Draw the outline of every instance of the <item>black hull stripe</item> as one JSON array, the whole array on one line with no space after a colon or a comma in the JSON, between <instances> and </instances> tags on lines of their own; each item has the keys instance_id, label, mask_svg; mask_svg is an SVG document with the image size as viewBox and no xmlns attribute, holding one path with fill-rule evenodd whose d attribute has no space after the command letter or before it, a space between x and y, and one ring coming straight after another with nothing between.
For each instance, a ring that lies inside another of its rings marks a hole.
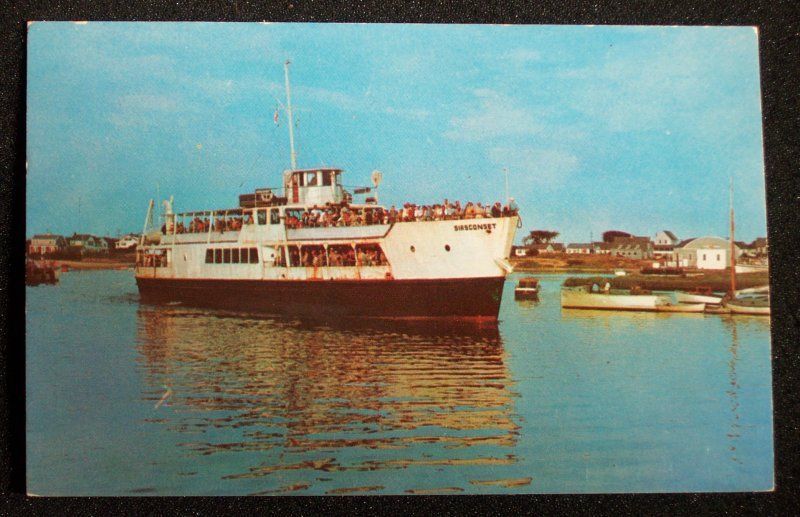
<instances>
[{"instance_id":1,"label":"black hull stripe","mask_svg":"<svg viewBox=\"0 0 800 517\"><path fill-rule=\"evenodd\" d=\"M195 306L259 311L269 313L319 317L347 317L393 319L442 319L497 320L502 295L503 277L456 279L372 280L262 280L175 279L136 277L142 301L149 303L180 302Z\"/></svg>"}]
</instances>

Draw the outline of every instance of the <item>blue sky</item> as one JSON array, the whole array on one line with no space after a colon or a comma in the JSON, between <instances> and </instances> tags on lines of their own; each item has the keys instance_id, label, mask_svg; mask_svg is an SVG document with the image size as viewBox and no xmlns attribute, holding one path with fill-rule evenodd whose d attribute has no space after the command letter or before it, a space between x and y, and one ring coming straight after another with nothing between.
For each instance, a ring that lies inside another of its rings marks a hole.
<instances>
[{"instance_id":1,"label":"blue sky","mask_svg":"<svg viewBox=\"0 0 800 517\"><path fill-rule=\"evenodd\" d=\"M508 169L511 194L520 203L525 229L556 229L567 242L586 241L611 228L649 236L668 228L681 237L727 234L728 181L733 175L736 191L737 239L749 240L766 234L757 33L754 28L547 26L391 25L39 22L29 26L27 141L27 235L40 232L113 234L141 230L148 199L173 194L177 210L236 207L238 194L280 184L281 171L290 166L285 113L276 127L272 117L283 95L283 61L290 58L299 166L332 165L347 169L346 185L367 185L372 169L382 170L381 203L432 203L445 198L488 202L504 198L503 167Z\"/></svg>"}]
</instances>

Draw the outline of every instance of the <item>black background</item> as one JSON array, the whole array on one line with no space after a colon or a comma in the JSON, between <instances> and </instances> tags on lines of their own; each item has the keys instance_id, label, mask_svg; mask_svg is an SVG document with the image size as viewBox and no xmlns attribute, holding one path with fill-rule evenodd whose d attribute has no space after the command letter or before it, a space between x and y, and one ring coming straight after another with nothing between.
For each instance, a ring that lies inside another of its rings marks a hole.
<instances>
[{"instance_id":1,"label":"black background","mask_svg":"<svg viewBox=\"0 0 800 517\"><path fill-rule=\"evenodd\" d=\"M2 342L0 349L0 487L2 502L0 513L92 513L176 513L195 514L270 511L307 514L326 512L471 514L512 513L672 514L677 513L734 513L797 514L800 504L799 465L800 417L800 308L800 247L798 243L800 204L800 121L800 9L797 2L676 2L672 1L588 2L547 0L535 3L507 2L494 4L477 0L467 3L423 2L374 2L352 0L342 4L298 0L271 2L210 0L206 2L150 1L85 1L21 2L0 0L1 40L0 59L0 207L0 267L0 291ZM222 498L203 497L97 498L30 498L25 496L24 345L25 139L25 58L27 20L228 21L564 24L758 25L759 35L772 294L772 329L776 491L770 493L481 496L435 497L431 496Z\"/></svg>"}]
</instances>

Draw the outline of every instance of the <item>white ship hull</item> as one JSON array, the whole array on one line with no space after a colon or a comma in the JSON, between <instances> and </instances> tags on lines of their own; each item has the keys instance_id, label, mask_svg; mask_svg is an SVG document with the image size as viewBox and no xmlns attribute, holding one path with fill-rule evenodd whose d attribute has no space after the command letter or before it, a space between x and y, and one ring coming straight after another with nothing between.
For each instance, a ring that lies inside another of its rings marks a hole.
<instances>
[{"instance_id":1,"label":"white ship hull","mask_svg":"<svg viewBox=\"0 0 800 517\"><path fill-rule=\"evenodd\" d=\"M277 312L396 318L440 318L497 319L502 292L502 284L509 270L507 260L517 227L518 216L495 218L407 222L386 225L322 228L285 229L284 225L247 225L237 232L217 232L163 235L159 244L148 248L151 252L163 253L165 260L158 266L137 266L136 271L137 284L144 299L158 301L216 302ZM276 259L287 246L309 247L361 245L371 243L379 245L387 258L385 265L326 266L317 267L282 264ZM206 263L208 249L239 250L240 256L248 256L248 263ZM250 262L249 249L257 249L258 261Z\"/></svg>"}]
</instances>

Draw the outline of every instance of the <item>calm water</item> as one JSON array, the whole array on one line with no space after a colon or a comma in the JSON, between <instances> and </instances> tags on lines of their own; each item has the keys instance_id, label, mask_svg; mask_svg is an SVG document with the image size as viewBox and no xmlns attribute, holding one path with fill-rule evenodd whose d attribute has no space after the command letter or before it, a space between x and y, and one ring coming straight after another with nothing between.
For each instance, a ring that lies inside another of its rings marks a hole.
<instances>
[{"instance_id":1,"label":"calm water","mask_svg":"<svg viewBox=\"0 0 800 517\"><path fill-rule=\"evenodd\" d=\"M769 322L766 318L573 311L561 310L558 295L562 276L542 276L541 302L514 302L512 277L506 285L499 327L489 329L367 326L324 326L252 315L140 305L131 271L65 273L59 285L27 288L27 429L28 491L37 494L364 494L764 490L772 487L772 444Z\"/></svg>"}]
</instances>

